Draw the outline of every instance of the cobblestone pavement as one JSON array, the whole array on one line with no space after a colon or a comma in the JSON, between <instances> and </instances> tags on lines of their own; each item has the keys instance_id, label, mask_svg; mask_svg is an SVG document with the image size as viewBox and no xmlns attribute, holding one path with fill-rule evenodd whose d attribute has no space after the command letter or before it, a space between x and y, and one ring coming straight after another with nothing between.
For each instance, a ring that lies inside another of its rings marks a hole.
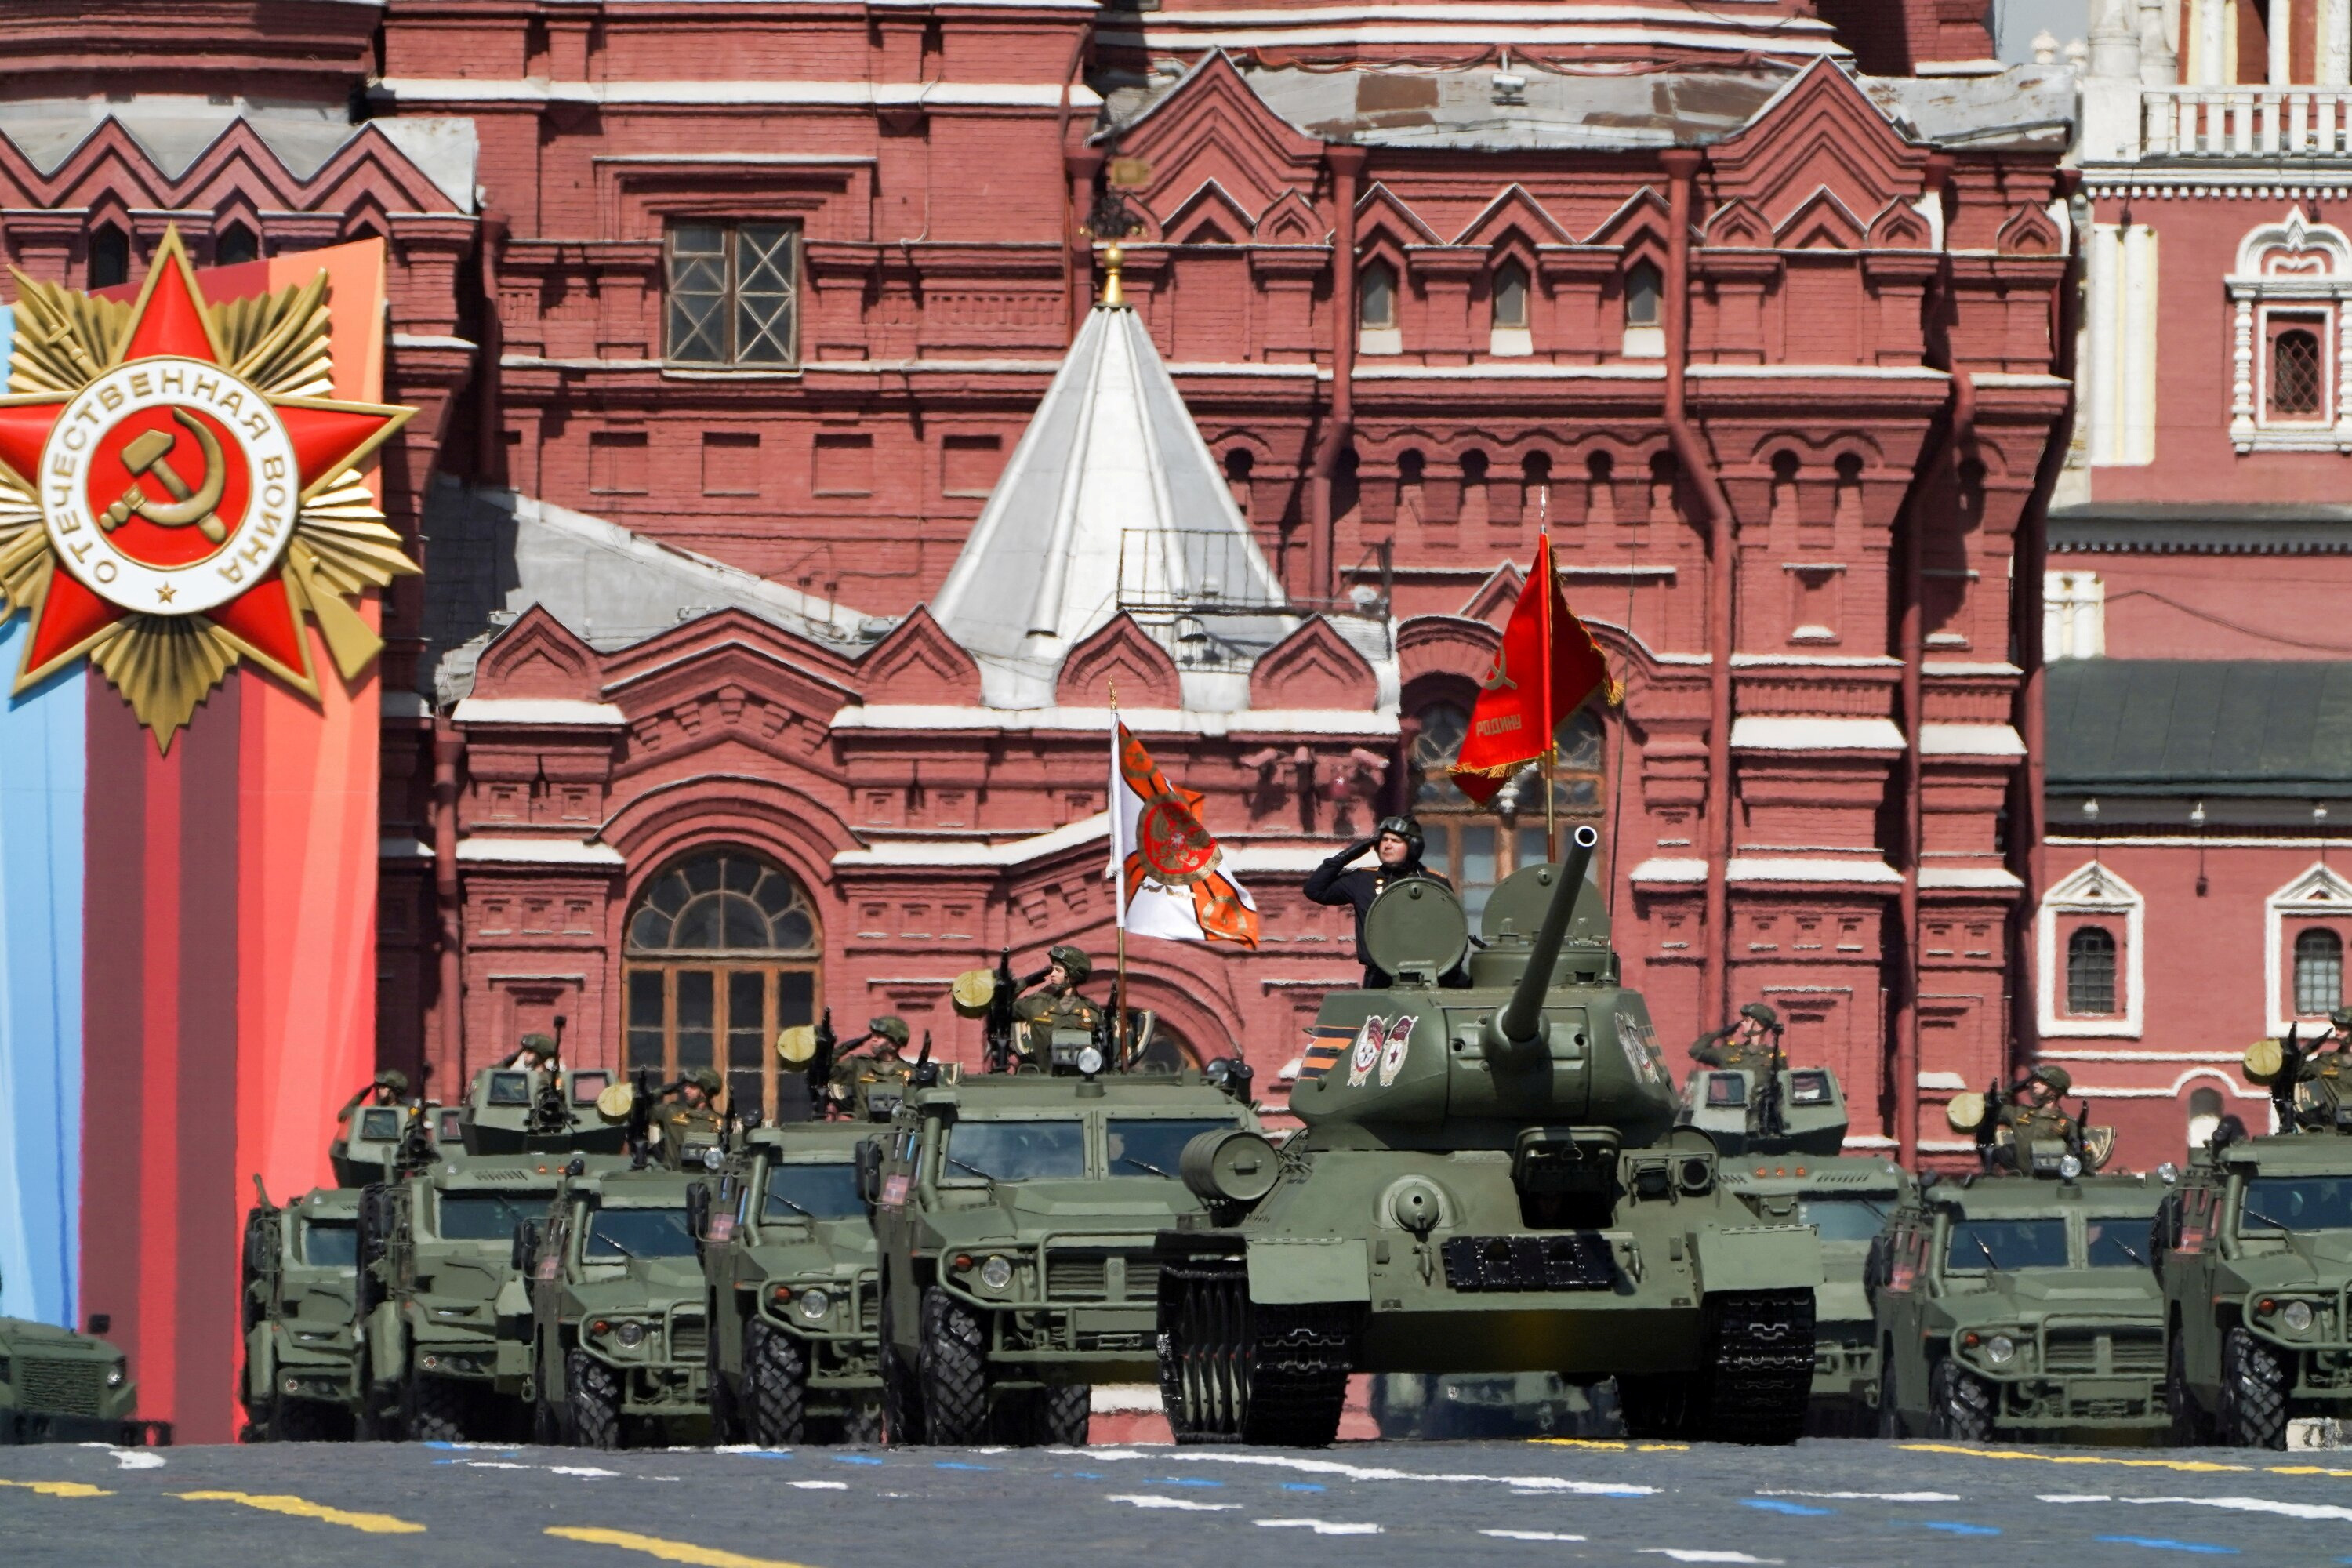
<instances>
[{"instance_id":1,"label":"cobblestone pavement","mask_svg":"<svg viewBox=\"0 0 2352 1568\"><path fill-rule=\"evenodd\" d=\"M1476 1443L1357 1443L1310 1452L1219 1448L681 1450L608 1454L532 1447L365 1445L112 1450L101 1447L0 1448L0 1542L11 1565L120 1564L178 1568L285 1563L564 1564L575 1568L662 1562L738 1568L801 1563L812 1568L1034 1568L1063 1562L1111 1564L1426 1564L1472 1553L1480 1564L1785 1563L1792 1568L2035 1560L2084 1568L2228 1557L2265 1564L2352 1563L2352 1455L1965 1447L1922 1442L1809 1441L1780 1450L1581 1440Z\"/></svg>"}]
</instances>

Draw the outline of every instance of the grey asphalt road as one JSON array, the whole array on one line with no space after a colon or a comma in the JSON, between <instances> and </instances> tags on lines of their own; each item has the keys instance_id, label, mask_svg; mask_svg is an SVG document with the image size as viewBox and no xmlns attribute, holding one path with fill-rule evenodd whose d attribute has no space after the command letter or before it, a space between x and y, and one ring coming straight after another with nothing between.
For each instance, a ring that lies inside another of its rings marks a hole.
<instances>
[{"instance_id":1,"label":"grey asphalt road","mask_svg":"<svg viewBox=\"0 0 2352 1568\"><path fill-rule=\"evenodd\" d=\"M2230 1557L2269 1565L2352 1563L2352 1454L2070 1449L1811 1440L1780 1451L1594 1441L1342 1445L1326 1451L1151 1447L590 1453L524 1447L296 1446L121 1451L98 1447L0 1449L0 1560L18 1568L54 1564L272 1568L278 1564L704 1564L711 1567L1041 1568L1041 1564L1339 1564L1523 1563L1873 1565L2036 1562L2086 1568Z\"/></svg>"}]
</instances>

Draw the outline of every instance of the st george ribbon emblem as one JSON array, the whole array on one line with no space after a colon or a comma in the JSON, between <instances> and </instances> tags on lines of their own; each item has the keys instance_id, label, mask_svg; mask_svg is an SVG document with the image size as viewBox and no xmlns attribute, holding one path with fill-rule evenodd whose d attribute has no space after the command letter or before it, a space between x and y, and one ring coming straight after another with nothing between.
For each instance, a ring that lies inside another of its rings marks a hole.
<instances>
[{"instance_id":1,"label":"st george ribbon emblem","mask_svg":"<svg viewBox=\"0 0 2352 1568\"><path fill-rule=\"evenodd\" d=\"M333 399L326 277L253 299L207 303L175 230L167 232L135 304L104 300L16 276L16 317L7 397L0 397L0 621L26 609L32 630L16 688L19 692L85 656L116 685L163 748L238 660L249 659L310 696L319 693L305 625L313 619L344 679L356 679L382 645L351 599L414 572L358 469L414 411Z\"/></svg>"}]
</instances>

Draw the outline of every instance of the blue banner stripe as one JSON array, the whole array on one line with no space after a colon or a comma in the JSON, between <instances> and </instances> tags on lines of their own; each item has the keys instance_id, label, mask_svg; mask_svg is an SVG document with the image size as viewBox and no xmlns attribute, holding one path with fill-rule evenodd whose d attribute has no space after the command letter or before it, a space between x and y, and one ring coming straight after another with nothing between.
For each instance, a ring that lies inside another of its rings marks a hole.
<instances>
[{"instance_id":1,"label":"blue banner stripe","mask_svg":"<svg viewBox=\"0 0 2352 1568\"><path fill-rule=\"evenodd\" d=\"M0 1313L69 1326L76 1321L82 1128L82 985L87 676L79 663L20 696L0 696ZM0 628L0 694L13 686L29 631L21 613ZM5 362L10 312L0 309L0 362Z\"/></svg>"}]
</instances>

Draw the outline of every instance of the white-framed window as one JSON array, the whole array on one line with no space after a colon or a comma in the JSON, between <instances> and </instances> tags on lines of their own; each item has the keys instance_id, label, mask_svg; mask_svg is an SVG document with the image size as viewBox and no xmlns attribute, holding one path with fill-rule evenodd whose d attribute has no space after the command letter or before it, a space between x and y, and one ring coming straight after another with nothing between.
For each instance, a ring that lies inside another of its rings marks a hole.
<instances>
[{"instance_id":1,"label":"white-framed window","mask_svg":"<svg viewBox=\"0 0 2352 1568\"><path fill-rule=\"evenodd\" d=\"M1490 353L1497 357L1521 357L1532 353L1529 274L1525 267L1516 260L1506 259L1494 269L1490 288Z\"/></svg>"},{"instance_id":2,"label":"white-framed window","mask_svg":"<svg viewBox=\"0 0 2352 1568\"><path fill-rule=\"evenodd\" d=\"M2352 882L2323 863L2315 863L2265 900L2265 957L2267 1031L2279 1036L2294 1026L2307 1035L2325 1024L2330 1012L2344 1005L2344 955L2347 938L2352 938Z\"/></svg>"},{"instance_id":3,"label":"white-framed window","mask_svg":"<svg viewBox=\"0 0 2352 1568\"><path fill-rule=\"evenodd\" d=\"M2237 450L2352 450L2352 380L2346 377L2346 332L2352 330L2352 242L2335 226L2311 223L2298 206L2282 222L2258 226L2241 242L2235 270L2225 281L2234 309L2231 437Z\"/></svg>"},{"instance_id":4,"label":"white-framed window","mask_svg":"<svg viewBox=\"0 0 2352 1568\"><path fill-rule=\"evenodd\" d=\"M1373 260L1364 265L1358 279L1359 352L1366 355L1402 353L1402 337L1399 310L1399 276L1395 268L1385 260Z\"/></svg>"},{"instance_id":5,"label":"white-framed window","mask_svg":"<svg viewBox=\"0 0 2352 1568\"><path fill-rule=\"evenodd\" d=\"M2104 657L2104 582L2096 573L2053 569L2045 573L2043 647L2045 661Z\"/></svg>"},{"instance_id":6,"label":"white-framed window","mask_svg":"<svg viewBox=\"0 0 2352 1568\"><path fill-rule=\"evenodd\" d=\"M1660 358L1665 352L1664 324L1664 279L1660 268L1654 262L1644 259L1634 262L1625 272L1623 285L1624 322L1622 353L1625 358Z\"/></svg>"},{"instance_id":7,"label":"white-framed window","mask_svg":"<svg viewBox=\"0 0 2352 1568\"><path fill-rule=\"evenodd\" d=\"M2038 996L2042 1035L2139 1038L2144 1016L2143 964L2144 898L2106 866L2094 860L2063 878L2042 898L2037 923Z\"/></svg>"}]
</instances>

